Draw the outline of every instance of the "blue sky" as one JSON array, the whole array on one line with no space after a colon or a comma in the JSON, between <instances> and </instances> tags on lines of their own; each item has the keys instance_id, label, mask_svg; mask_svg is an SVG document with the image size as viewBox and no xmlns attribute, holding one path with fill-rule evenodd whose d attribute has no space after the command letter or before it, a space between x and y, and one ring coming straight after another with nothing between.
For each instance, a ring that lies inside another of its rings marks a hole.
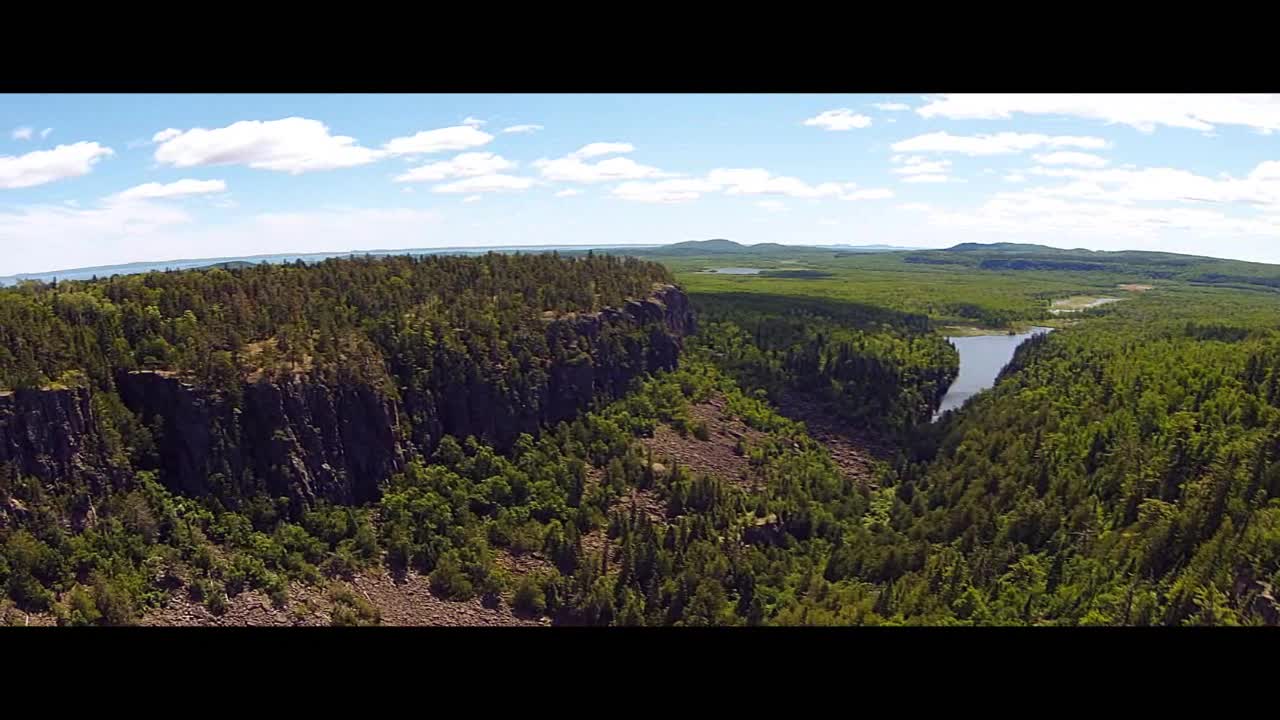
<instances>
[{"instance_id":1,"label":"blue sky","mask_svg":"<svg viewBox=\"0 0 1280 720\"><path fill-rule=\"evenodd\" d=\"M1280 105L1280 96L1192 95L114 95L6 95L0 105L0 275L129 262L271 253L500 245L653 244L719 237L745 242L887 244L938 248L960 242L1036 242L1064 247L1161 250L1280 262Z\"/></svg>"}]
</instances>

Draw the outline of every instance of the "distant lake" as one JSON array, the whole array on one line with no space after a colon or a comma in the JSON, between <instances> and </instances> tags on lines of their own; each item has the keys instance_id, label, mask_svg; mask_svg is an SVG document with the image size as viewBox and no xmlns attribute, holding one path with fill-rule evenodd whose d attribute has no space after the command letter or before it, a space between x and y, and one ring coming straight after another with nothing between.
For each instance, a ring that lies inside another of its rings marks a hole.
<instances>
[{"instance_id":1,"label":"distant lake","mask_svg":"<svg viewBox=\"0 0 1280 720\"><path fill-rule=\"evenodd\" d=\"M1033 327L1030 332L1014 335L999 335L956 337L947 337L960 354L959 375L949 388L934 416L935 421L944 412L961 407L970 397L993 386L996 378L1000 372L1010 361L1017 347L1028 338L1049 332L1053 328Z\"/></svg>"},{"instance_id":2,"label":"distant lake","mask_svg":"<svg viewBox=\"0 0 1280 720\"><path fill-rule=\"evenodd\" d=\"M709 269L705 272L716 274L745 275L756 275L761 273L763 269L757 268L735 267L726 267L724 268L715 268Z\"/></svg>"}]
</instances>

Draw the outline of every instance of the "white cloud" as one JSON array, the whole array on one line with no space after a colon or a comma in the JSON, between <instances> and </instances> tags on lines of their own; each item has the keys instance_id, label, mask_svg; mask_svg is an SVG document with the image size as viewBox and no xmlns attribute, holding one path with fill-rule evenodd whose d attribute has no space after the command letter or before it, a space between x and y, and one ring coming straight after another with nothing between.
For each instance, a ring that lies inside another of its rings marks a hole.
<instances>
[{"instance_id":1,"label":"white cloud","mask_svg":"<svg viewBox=\"0 0 1280 720\"><path fill-rule=\"evenodd\" d=\"M1237 179L1227 175L1214 179L1176 168L1108 169L1055 168L1034 167L1029 172L1042 177L1066 178L1072 181L1064 185L1035 188L1026 191L1044 196L1088 198L1119 204L1188 202L1233 203L1266 206L1280 205L1280 163L1270 161L1261 163L1246 177Z\"/></svg>"},{"instance_id":2,"label":"white cloud","mask_svg":"<svg viewBox=\"0 0 1280 720\"><path fill-rule=\"evenodd\" d=\"M1109 124L1125 124L1148 134L1160 126L1210 132L1218 125L1243 126L1267 133L1280 128L1280 94L1109 94L953 94L940 96L915 111L923 117L941 117L953 119L1007 119L1019 114L1062 116L1099 120Z\"/></svg>"},{"instance_id":3,"label":"white cloud","mask_svg":"<svg viewBox=\"0 0 1280 720\"><path fill-rule=\"evenodd\" d=\"M493 140L492 135L469 125L462 125L419 132L411 136L395 138L384 144L384 150L390 155L421 155L439 152L467 150L487 144Z\"/></svg>"},{"instance_id":4,"label":"white cloud","mask_svg":"<svg viewBox=\"0 0 1280 720\"><path fill-rule=\"evenodd\" d=\"M1239 240L1248 237L1274 237L1280 230L1280 217L1262 218L1233 217L1215 209L1194 208L1136 207L1113 203L1051 197L1029 190L1020 192L998 193L974 210L958 211L928 210L928 220L933 224L955 229L971 229L983 232L1002 232L1021 237L1036 235L1055 235L1069 237L1072 243L1115 248L1115 239L1122 239L1129 247L1138 242L1154 243L1171 238L1173 233L1188 233L1200 244L1208 237Z\"/></svg>"},{"instance_id":5,"label":"white cloud","mask_svg":"<svg viewBox=\"0 0 1280 720\"><path fill-rule=\"evenodd\" d=\"M804 126L819 127L828 131L846 131L854 129L865 128L872 124L872 119L846 108L825 111L816 116L803 121Z\"/></svg>"},{"instance_id":6,"label":"white cloud","mask_svg":"<svg viewBox=\"0 0 1280 720\"><path fill-rule=\"evenodd\" d=\"M1107 147L1105 139L1094 137L1060 136L1010 132L1004 132L991 135L959 136L941 131L914 137L894 143L891 147L895 152L952 152L975 156L1010 154L1041 148L1073 147L1087 149L1099 149Z\"/></svg>"},{"instance_id":7,"label":"white cloud","mask_svg":"<svg viewBox=\"0 0 1280 720\"><path fill-rule=\"evenodd\" d=\"M551 160L541 159L534 162L533 166L539 169L543 177L551 181L562 182L592 183L614 181L649 179L671 177L675 174L661 171L657 168L640 164L628 158L620 157L613 157L594 163L584 162L580 153L588 151L594 154L601 154L600 147L606 143L597 143L586 147L571 155ZM604 152L621 152L616 150Z\"/></svg>"},{"instance_id":8,"label":"white cloud","mask_svg":"<svg viewBox=\"0 0 1280 720\"><path fill-rule=\"evenodd\" d=\"M901 182L912 183L944 183L949 181L949 177L941 174L918 174L916 175L911 175L901 178Z\"/></svg>"},{"instance_id":9,"label":"white cloud","mask_svg":"<svg viewBox=\"0 0 1280 720\"><path fill-rule=\"evenodd\" d=\"M1026 176L1020 173L1011 173L1004 176L1003 178L1006 182L1017 183L1022 183L1027 181Z\"/></svg>"},{"instance_id":10,"label":"white cloud","mask_svg":"<svg viewBox=\"0 0 1280 720\"><path fill-rule=\"evenodd\" d=\"M441 185L433 186L432 191L438 193L478 193L512 191L527 189L533 185L533 180L529 178L500 174L489 174L480 176L472 177Z\"/></svg>"},{"instance_id":11,"label":"white cloud","mask_svg":"<svg viewBox=\"0 0 1280 720\"><path fill-rule=\"evenodd\" d=\"M19 156L0 156L0 189L12 189L36 186L63 179L86 175L100 159L113 155L114 151L95 142L82 141L69 145L60 145L50 150L35 151Z\"/></svg>"},{"instance_id":12,"label":"white cloud","mask_svg":"<svg viewBox=\"0 0 1280 720\"><path fill-rule=\"evenodd\" d=\"M40 133L41 140L47 138L49 134L53 131L53 127L49 127L43 129Z\"/></svg>"},{"instance_id":13,"label":"white cloud","mask_svg":"<svg viewBox=\"0 0 1280 720\"><path fill-rule=\"evenodd\" d=\"M867 188L869 189L856 190L843 196L843 199L850 200L870 200L889 199L895 196L894 192L890 189L878 188Z\"/></svg>"},{"instance_id":14,"label":"white cloud","mask_svg":"<svg viewBox=\"0 0 1280 720\"><path fill-rule=\"evenodd\" d=\"M15 140L31 140L33 136L33 129L30 127L16 127L11 133L11 138Z\"/></svg>"},{"instance_id":15,"label":"white cloud","mask_svg":"<svg viewBox=\"0 0 1280 720\"><path fill-rule=\"evenodd\" d=\"M756 203L758 207L773 212L780 212L788 210L786 204L778 200L764 200Z\"/></svg>"},{"instance_id":16,"label":"white cloud","mask_svg":"<svg viewBox=\"0 0 1280 720\"><path fill-rule=\"evenodd\" d=\"M575 196L581 194L581 191L576 189L570 188L568 189L561 190L555 193L555 197L568 197Z\"/></svg>"},{"instance_id":17,"label":"white cloud","mask_svg":"<svg viewBox=\"0 0 1280 720\"><path fill-rule=\"evenodd\" d=\"M828 182L811 185L797 178L774 175L765 169L753 168L745 169L721 168L710 171L705 177L667 180L658 182L627 182L615 188L612 193L615 197L642 202L665 203L689 202L707 193L720 192L730 195L777 195L789 197L813 199L829 197L854 200L863 199L876 199L891 196L891 191L880 189L857 189L857 184L850 182Z\"/></svg>"},{"instance_id":18,"label":"white cloud","mask_svg":"<svg viewBox=\"0 0 1280 720\"><path fill-rule=\"evenodd\" d=\"M498 155L487 152L472 152L459 155L450 160L440 161L412 169L395 177L395 182L417 182L438 181L458 177L470 177L495 174L513 168L515 164Z\"/></svg>"},{"instance_id":19,"label":"white cloud","mask_svg":"<svg viewBox=\"0 0 1280 720\"><path fill-rule=\"evenodd\" d=\"M109 197L115 201L129 201L151 199L172 198L214 193L225 192L228 186L221 180L209 180L183 179L171 183L163 184L153 182L136 186Z\"/></svg>"},{"instance_id":20,"label":"white cloud","mask_svg":"<svg viewBox=\"0 0 1280 720\"><path fill-rule=\"evenodd\" d=\"M760 194L783 195L800 198L838 197L855 189L856 183L843 183L829 182L816 185L810 185L794 177L774 176L766 170L758 168L750 169L716 169L708 173L707 179L711 182L724 187L726 193L732 195L746 194L751 195Z\"/></svg>"},{"instance_id":21,"label":"white cloud","mask_svg":"<svg viewBox=\"0 0 1280 720\"><path fill-rule=\"evenodd\" d=\"M902 166L893 168L891 173L902 175L915 175L944 174L950 172L951 160L934 160L921 156L894 156L893 161L902 163Z\"/></svg>"},{"instance_id":22,"label":"white cloud","mask_svg":"<svg viewBox=\"0 0 1280 720\"><path fill-rule=\"evenodd\" d=\"M469 116L463 120L462 124L466 126L479 127L487 123L487 121L470 116Z\"/></svg>"},{"instance_id":23,"label":"white cloud","mask_svg":"<svg viewBox=\"0 0 1280 720\"><path fill-rule=\"evenodd\" d=\"M200 128L183 131L168 129L157 133L152 139L159 144L155 152L157 162L181 168L209 165L238 165L293 174L355 166L373 162L380 157L379 151L359 146L353 137L331 135L327 126L319 121L298 117L292 117L271 121L240 121L228 126L211 130Z\"/></svg>"},{"instance_id":24,"label":"white cloud","mask_svg":"<svg viewBox=\"0 0 1280 720\"><path fill-rule=\"evenodd\" d=\"M506 127L500 132L505 133L532 133L543 129L543 125L533 124L522 124Z\"/></svg>"},{"instance_id":25,"label":"white cloud","mask_svg":"<svg viewBox=\"0 0 1280 720\"><path fill-rule=\"evenodd\" d=\"M721 188L720 184L701 179L676 179L657 182L624 182L613 189L612 196L637 202L656 203L675 203L686 202L698 199L703 193L716 192Z\"/></svg>"},{"instance_id":26,"label":"white cloud","mask_svg":"<svg viewBox=\"0 0 1280 720\"><path fill-rule=\"evenodd\" d=\"M198 224L182 205L145 201L135 201L82 209L55 205L29 207L13 212L0 211L0 236L7 247L21 247L23 252L0 256L0 275L132 262L223 256L240 256L274 252L342 252L381 249L406 249L468 243L441 230L442 215L437 211L402 208L326 208L297 212L278 212L231 218L211 225Z\"/></svg>"},{"instance_id":27,"label":"white cloud","mask_svg":"<svg viewBox=\"0 0 1280 720\"><path fill-rule=\"evenodd\" d=\"M634 146L629 143L601 142L595 142L587 145L569 154L568 157L573 158L585 159L602 155L630 153L634 151Z\"/></svg>"},{"instance_id":28,"label":"white cloud","mask_svg":"<svg viewBox=\"0 0 1280 720\"><path fill-rule=\"evenodd\" d=\"M1092 168L1101 168L1108 164L1108 160L1093 154L1069 151L1060 151L1044 154L1037 154L1033 156L1035 161L1044 165L1073 165Z\"/></svg>"},{"instance_id":29,"label":"white cloud","mask_svg":"<svg viewBox=\"0 0 1280 720\"><path fill-rule=\"evenodd\" d=\"M910 110L910 106L903 103L895 103L891 102L889 103L874 103L873 106L877 109L884 111L889 111L893 112L898 111L905 111Z\"/></svg>"},{"instance_id":30,"label":"white cloud","mask_svg":"<svg viewBox=\"0 0 1280 720\"><path fill-rule=\"evenodd\" d=\"M471 195L466 197L461 200L465 203L470 203L475 202L481 200L482 196L477 194L478 195Z\"/></svg>"}]
</instances>

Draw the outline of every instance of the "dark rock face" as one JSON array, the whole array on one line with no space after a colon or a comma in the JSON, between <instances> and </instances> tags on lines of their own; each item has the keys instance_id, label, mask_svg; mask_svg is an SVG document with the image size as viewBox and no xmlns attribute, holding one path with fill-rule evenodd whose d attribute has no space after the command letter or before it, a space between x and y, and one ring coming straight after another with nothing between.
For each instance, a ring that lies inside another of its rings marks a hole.
<instances>
[{"instance_id":1,"label":"dark rock face","mask_svg":"<svg viewBox=\"0 0 1280 720\"><path fill-rule=\"evenodd\" d=\"M638 374L675 367L684 337L694 331L694 316L683 291L666 285L649 298L595 314L548 321L546 337L551 356L536 358L542 372L521 373L537 379L517 388L508 387L500 369L485 377L470 371L467 381L415 391L401 387L399 402L378 388L359 382L331 384L299 378L290 381L244 383L237 398L205 390L165 372L127 372L116 377L120 398L155 434L160 479L169 489L191 496L214 495L233 505L239 498L259 493L288 498L296 509L320 499L342 504L358 504L377 499L386 480L415 452L431 453L444 435L475 436L505 451L523 433L536 433L540 427L573 418L596 399L618 397ZM24 391L0 397L0 467L11 463L19 473L54 482L66 477L100 474L107 464L93 416L89 389Z\"/></svg>"},{"instance_id":2,"label":"dark rock face","mask_svg":"<svg viewBox=\"0 0 1280 720\"><path fill-rule=\"evenodd\" d=\"M245 385L239 407L229 398L208 394L175 378L147 372L121 374L117 382L123 402L147 422L158 418L161 477L169 487L189 495L215 494L231 498L260 490L304 506L320 498L337 503L360 503L378 498L380 483L403 466L402 449L397 435L398 421L393 402L368 386L333 386L299 381L277 384L262 382Z\"/></svg>"},{"instance_id":3,"label":"dark rock face","mask_svg":"<svg viewBox=\"0 0 1280 720\"><path fill-rule=\"evenodd\" d=\"M90 391L84 388L53 390L20 390L0 396L0 466L11 465L18 473L55 482L63 479L100 478L107 464L94 426Z\"/></svg>"},{"instance_id":4,"label":"dark rock face","mask_svg":"<svg viewBox=\"0 0 1280 720\"><path fill-rule=\"evenodd\" d=\"M695 331L694 314L683 291L673 286L665 286L643 301L629 301L622 309L606 309L596 314L549 320L546 334L550 357L541 359L544 381L521 389L508 388L502 377L471 376L469 381L404 393L405 412L412 420L412 436L417 449L429 454L445 434L460 438L474 436L501 450L509 450L521 433L536 433L539 427L572 419L598 398L618 398L633 379L642 374L675 367L685 337Z\"/></svg>"}]
</instances>

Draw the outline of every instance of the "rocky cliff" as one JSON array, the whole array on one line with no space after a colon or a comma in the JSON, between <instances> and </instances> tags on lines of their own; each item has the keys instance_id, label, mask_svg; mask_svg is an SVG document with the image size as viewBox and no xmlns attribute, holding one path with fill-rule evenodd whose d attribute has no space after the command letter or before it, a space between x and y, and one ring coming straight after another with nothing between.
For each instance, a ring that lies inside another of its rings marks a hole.
<instances>
[{"instance_id":1,"label":"rocky cliff","mask_svg":"<svg viewBox=\"0 0 1280 720\"><path fill-rule=\"evenodd\" d=\"M230 503L260 493L289 498L296 509L321 499L337 503L361 503L378 498L382 484L416 453L430 454L444 435L475 436L504 450L522 433L535 433L542 426L571 418L599 397L617 397L638 374L674 367L684 338L694 330L694 315L682 290L664 285L649 298L593 314L547 320L548 357L535 359L543 364L539 382L511 388L499 368L470 368L465 382L390 391L364 381L328 382L301 376L282 381L245 382L237 393L207 391L167 372L125 372L116 376L116 388L124 404L155 434L160 479L173 490L192 496L215 495ZM106 465L87 389L20 392L0 397L0 466L10 462L20 473L52 481Z\"/></svg>"},{"instance_id":2,"label":"rocky cliff","mask_svg":"<svg viewBox=\"0 0 1280 720\"><path fill-rule=\"evenodd\" d=\"M296 379L281 383L259 382L246 384L239 398L207 393L175 377L149 372L122 373L117 382L122 401L152 427L157 436L161 477L173 489L191 495L215 494L231 498L262 492L306 505L319 498L338 503L362 503L378 497L378 483L403 467L403 454L394 402L368 385L333 386Z\"/></svg>"},{"instance_id":3,"label":"rocky cliff","mask_svg":"<svg viewBox=\"0 0 1280 720\"><path fill-rule=\"evenodd\" d=\"M73 480L100 479L105 475L106 459L94 424L90 392L86 387L48 390L22 390L0 394L0 467L8 466L19 474L43 479L54 483Z\"/></svg>"}]
</instances>

